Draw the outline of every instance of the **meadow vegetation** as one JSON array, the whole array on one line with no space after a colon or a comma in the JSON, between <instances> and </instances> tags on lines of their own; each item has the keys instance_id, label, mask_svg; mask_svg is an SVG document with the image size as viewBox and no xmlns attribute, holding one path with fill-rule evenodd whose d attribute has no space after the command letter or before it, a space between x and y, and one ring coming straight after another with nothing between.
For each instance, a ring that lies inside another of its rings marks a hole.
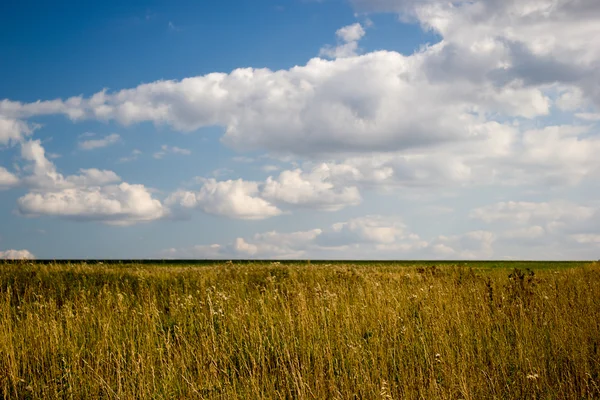
<instances>
[{"instance_id":1,"label":"meadow vegetation","mask_svg":"<svg viewBox=\"0 0 600 400\"><path fill-rule=\"evenodd\" d=\"M40 264L32 262L0 263L0 398L13 399L173 398L272 399L567 399L600 398L600 264L554 265L539 264L528 270L525 265L445 264L423 263L397 265L391 264L224 263L199 266L174 265Z\"/></svg>"}]
</instances>

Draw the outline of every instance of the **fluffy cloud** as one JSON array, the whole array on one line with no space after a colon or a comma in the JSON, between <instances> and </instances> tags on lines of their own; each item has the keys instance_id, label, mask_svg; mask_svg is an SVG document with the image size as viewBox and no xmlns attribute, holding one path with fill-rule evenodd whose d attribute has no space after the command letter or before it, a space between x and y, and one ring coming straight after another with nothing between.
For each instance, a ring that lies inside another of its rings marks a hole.
<instances>
[{"instance_id":1,"label":"fluffy cloud","mask_svg":"<svg viewBox=\"0 0 600 400\"><path fill-rule=\"evenodd\" d=\"M363 27L360 23L355 23L350 25L342 27L336 31L336 35L342 43L341 43L334 47L328 46L323 47L320 51L320 55L332 58L336 58L356 56L358 48L358 42L366 33Z\"/></svg>"},{"instance_id":2,"label":"fluffy cloud","mask_svg":"<svg viewBox=\"0 0 600 400\"><path fill-rule=\"evenodd\" d=\"M18 199L19 212L25 216L55 216L78 220L92 220L105 222L110 224L125 225L159 219L164 216L165 211L160 201L153 199L151 195L143 185L131 185L127 183L98 187L79 188L39 193L29 193Z\"/></svg>"},{"instance_id":3,"label":"fluffy cloud","mask_svg":"<svg viewBox=\"0 0 600 400\"><path fill-rule=\"evenodd\" d=\"M147 121L185 131L216 125L225 126L224 143L238 150L258 149L320 159L338 159L337 163L354 169L354 175L376 172L382 185L421 186L451 184L526 184L563 185L596 176L598 171L596 128L567 125L533 129L527 119L547 116L552 112L553 93L558 93L557 106L574 111L581 121L595 121L589 99L594 98L600 49L586 39L599 29L597 8L590 1L461 1L355 0L357 10L397 12L440 34L441 40L411 55L382 51L330 60L312 59L306 65L278 71L263 69L238 69L228 74L216 73L175 81L159 81L116 92L102 91L88 98L81 97L24 104L6 100L0 103L0 112L12 118L61 112L74 119L92 118L129 124ZM336 34L343 44L356 43L366 32L359 23L340 28Z\"/></svg>"},{"instance_id":4,"label":"fluffy cloud","mask_svg":"<svg viewBox=\"0 0 600 400\"><path fill-rule=\"evenodd\" d=\"M107 147L116 143L120 142L120 135L116 134L111 134L99 139L91 139L85 140L78 142L78 148L82 150L90 150Z\"/></svg>"},{"instance_id":5,"label":"fluffy cloud","mask_svg":"<svg viewBox=\"0 0 600 400\"><path fill-rule=\"evenodd\" d=\"M56 167L51 161L46 158L45 151L39 140L31 140L21 144L21 157L32 164L25 169L32 173L24 178L24 182L32 188L42 190L63 189L79 187L96 186L119 182L121 179L117 174L112 171L107 170L89 169L80 169L80 175L65 176L57 171Z\"/></svg>"},{"instance_id":6,"label":"fluffy cloud","mask_svg":"<svg viewBox=\"0 0 600 400\"><path fill-rule=\"evenodd\" d=\"M322 153L389 151L429 147L457 141L476 141L490 129L490 123L478 116L486 112L501 113L507 116L531 117L548 113L549 102L539 89L525 88L516 83L497 89L492 83L466 82L432 82L425 72L424 63L441 50L437 46L412 56L383 51L329 61L314 58L305 66L275 72L264 69L238 69L229 74L214 74L177 81L160 81L113 93L102 92L80 102L81 111L86 118L115 119L124 124L151 121L158 124L168 124L179 130L187 131L206 126L221 125L227 127L222 141L233 148L243 150L258 149L314 156ZM17 104L16 109L27 110L29 105Z\"/></svg>"},{"instance_id":7,"label":"fluffy cloud","mask_svg":"<svg viewBox=\"0 0 600 400\"><path fill-rule=\"evenodd\" d=\"M491 258L494 254L493 244L496 239L495 233L487 231L473 231L462 235L440 236L431 243L433 253L442 258L457 259L480 259Z\"/></svg>"},{"instance_id":8,"label":"fluffy cloud","mask_svg":"<svg viewBox=\"0 0 600 400\"><path fill-rule=\"evenodd\" d=\"M397 243L405 239L419 239L406 232L406 227L402 221L397 218L384 217L378 216L367 216L365 217L353 219L347 222L333 224L330 230L324 232L319 238L318 243L325 247L334 247L351 245L359 243L369 243L387 245Z\"/></svg>"},{"instance_id":9,"label":"fluffy cloud","mask_svg":"<svg viewBox=\"0 0 600 400\"><path fill-rule=\"evenodd\" d=\"M487 75L500 84L518 79L528 85L538 85L558 82L576 86L598 103L600 91L592 82L597 82L598 74L597 64L600 59L600 47L590 42L588 38L600 35L600 7L595 0L480 0L472 1L458 0L452 1L434 0L422 1L400 0L351 0L361 11L391 11L419 21L425 28L433 30L442 36L448 50L444 59L450 73L478 77Z\"/></svg>"},{"instance_id":10,"label":"fluffy cloud","mask_svg":"<svg viewBox=\"0 0 600 400\"><path fill-rule=\"evenodd\" d=\"M211 178L205 180L203 185L199 192L181 191L175 192L166 199L165 204L173 208L176 212L188 209L200 209L207 213L231 218L253 220L258 220L279 215L282 211L272 204L258 196L259 190L258 183L240 180L217 181Z\"/></svg>"},{"instance_id":11,"label":"fluffy cloud","mask_svg":"<svg viewBox=\"0 0 600 400\"><path fill-rule=\"evenodd\" d=\"M126 225L159 219L166 215L167 211L159 200L153 198L148 189L142 185L129 184L124 182L116 185L122 179L113 171L94 169L80 169L80 174L65 176L57 171L56 166L46 158L44 149L39 140L25 142L21 146L21 157L31 164L24 169L32 173L22 179L33 191L18 199L18 209L21 215L30 217L45 216L53 216L77 220L101 221L109 224Z\"/></svg>"},{"instance_id":12,"label":"fluffy cloud","mask_svg":"<svg viewBox=\"0 0 600 400\"><path fill-rule=\"evenodd\" d=\"M191 248L183 249L171 248L161 252L161 256L172 258L205 258L209 259L238 258L244 259L259 258L267 258L294 259L306 257L307 251L312 245L316 237L322 232L319 228L314 230L288 233L282 233L274 231L254 235L251 239L237 238L231 243L224 245L217 244L209 245L198 245Z\"/></svg>"},{"instance_id":13,"label":"fluffy cloud","mask_svg":"<svg viewBox=\"0 0 600 400\"><path fill-rule=\"evenodd\" d=\"M12 250L0 251L0 259L8 260L31 259L35 259L35 257L32 253L27 250L14 250L10 249Z\"/></svg>"},{"instance_id":14,"label":"fluffy cloud","mask_svg":"<svg viewBox=\"0 0 600 400\"><path fill-rule=\"evenodd\" d=\"M263 149L301 154L348 151L367 152L375 150L388 151L435 145L452 140L474 140L489 118L519 116L529 118L549 114L551 102L544 92L552 85L580 89L585 97L599 99L600 93L597 84L600 48L588 40L600 33L599 8L594 0L543 0L415 1L355 0L354 5L362 11L393 11L417 19L425 29L431 29L441 36L441 41L409 56L383 51L331 60L313 59L304 66L278 71L263 69L238 69L229 74L217 73L175 81L160 81L113 93L102 91L88 98L81 97L24 104L6 100L0 103L0 113L15 118L52 113L63 113L74 119L84 118L113 119L125 124L149 121L187 131L206 126L220 125L226 128L223 142L237 149ZM360 23L340 28L337 35L344 43L354 43L365 34Z\"/></svg>"},{"instance_id":15,"label":"fluffy cloud","mask_svg":"<svg viewBox=\"0 0 600 400\"><path fill-rule=\"evenodd\" d=\"M582 205L571 202L558 200L546 202L502 202L475 209L471 213L472 218L481 220L494 227L497 233L498 245L508 253L508 249L512 249L516 257L522 258L587 259L597 259L599 241L595 240L600 236L600 208L596 205Z\"/></svg>"},{"instance_id":16,"label":"fluffy cloud","mask_svg":"<svg viewBox=\"0 0 600 400\"><path fill-rule=\"evenodd\" d=\"M369 216L350 220L343 223L335 224L328 228L286 233L273 231L255 235L250 238L238 238L227 244L200 245L184 249L173 248L164 250L159 254L163 257L178 258L252 259L259 258L324 258L337 258L350 259L379 258L383 259L409 257L425 258L433 254L428 249L428 243L420 238L416 234L407 232L403 223L397 218L385 218L381 216Z\"/></svg>"},{"instance_id":17,"label":"fluffy cloud","mask_svg":"<svg viewBox=\"0 0 600 400\"><path fill-rule=\"evenodd\" d=\"M354 184L361 181L363 177L359 171L344 165L332 163L322 163L312 167L306 172L300 169L282 171L278 177L269 177L263 182L236 180L218 181L214 179L199 178L203 185L199 192L180 190L170 195L164 203L172 209L175 216L183 214L192 209L199 209L207 213L238 219L262 219L276 216L282 213L280 208L302 208L325 211L337 211L343 208L359 204L362 200L359 190Z\"/></svg>"},{"instance_id":18,"label":"fluffy cloud","mask_svg":"<svg viewBox=\"0 0 600 400\"><path fill-rule=\"evenodd\" d=\"M0 166L0 190L10 188L16 186L19 182L19 178L15 175L4 168Z\"/></svg>"},{"instance_id":19,"label":"fluffy cloud","mask_svg":"<svg viewBox=\"0 0 600 400\"><path fill-rule=\"evenodd\" d=\"M58 215L70 218L135 221L159 218L168 211L141 186L136 186L145 219L134 216L136 205L127 206L128 188L113 171L81 170L77 175L63 176L44 154L39 142L25 140L34 128L23 121L37 115L64 114L73 120L94 119L127 125L148 122L185 132L216 125L225 128L221 142L238 151L258 150L299 162L293 168L261 181L206 179L199 191L177 191L165 201L174 213L194 209L231 218L256 220L271 217L296 208L334 211L361 203L361 191L370 188L403 188L405 193L421 188L512 185L535 189L595 182L600 175L598 127L600 98L600 46L589 39L600 35L600 3L593 0L351 0L359 12L395 12L437 34L440 40L409 55L391 51L377 51L358 56L358 41L366 34L363 25L353 24L337 30L338 47L325 47L321 54L332 60L316 58L288 70L240 68L228 73L215 73L174 81L158 81L119 91L101 91L92 96L28 103L0 100L0 145L23 143L22 156L31 163L24 178L0 169L0 186L15 186L15 178L33 190L19 201L26 205L22 212L29 215ZM565 238L579 245L595 246L598 232L590 221L599 221L596 207L550 201L538 203L506 202L480 208L471 213L478 230L424 240L407 230L401 221L358 219L322 229L301 246L273 243L275 235L240 238L230 244L199 247L198 251L212 254L250 256L296 256L304 254L391 254L439 257L492 257L496 246L509 243L557 243ZM165 145L154 156L159 158L169 153L187 154L188 150ZM78 214L68 215L66 203ZM499 228L493 233L487 230L487 225Z\"/></svg>"},{"instance_id":20,"label":"fluffy cloud","mask_svg":"<svg viewBox=\"0 0 600 400\"><path fill-rule=\"evenodd\" d=\"M284 171L276 178L269 177L266 181L261 196L271 201L289 205L305 207L319 210L336 211L348 206L357 205L362 201L358 188L354 186L336 186L332 178L335 178L336 171L326 164L322 164L307 173L299 169Z\"/></svg>"},{"instance_id":21,"label":"fluffy cloud","mask_svg":"<svg viewBox=\"0 0 600 400\"><path fill-rule=\"evenodd\" d=\"M35 127L30 127L27 123L20 120L5 117L0 112L0 146L10 145L21 141L25 136L30 135L33 131Z\"/></svg>"}]
</instances>

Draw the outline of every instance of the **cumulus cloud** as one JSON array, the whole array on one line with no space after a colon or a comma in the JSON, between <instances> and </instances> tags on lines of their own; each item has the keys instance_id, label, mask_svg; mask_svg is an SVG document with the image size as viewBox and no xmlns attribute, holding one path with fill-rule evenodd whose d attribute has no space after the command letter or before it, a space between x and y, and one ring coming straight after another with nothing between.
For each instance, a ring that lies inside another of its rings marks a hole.
<instances>
[{"instance_id":1,"label":"cumulus cloud","mask_svg":"<svg viewBox=\"0 0 600 400\"><path fill-rule=\"evenodd\" d=\"M206 213L239 219L258 220L280 215L283 211L259 196L259 186L256 182L237 180L218 181L212 178L205 180L203 185L199 192L181 191L175 192L166 199L165 204L177 212L194 209L200 209Z\"/></svg>"},{"instance_id":2,"label":"cumulus cloud","mask_svg":"<svg viewBox=\"0 0 600 400\"><path fill-rule=\"evenodd\" d=\"M31 126L25 122L17 119L10 118L3 116L0 112L0 146L4 146L9 145L20 142L23 138L31 134L36 126Z\"/></svg>"},{"instance_id":3,"label":"cumulus cloud","mask_svg":"<svg viewBox=\"0 0 600 400\"><path fill-rule=\"evenodd\" d=\"M223 126L222 143L238 151L265 151L276 157L288 156L299 164L263 181L229 180L206 180L199 191L177 191L166 200L173 213L195 209L217 215L245 219L265 219L299 207L329 211L360 204L365 188L403 188L407 192L421 188L513 185L530 188L580 185L600 177L598 126L600 46L589 38L600 36L600 3L592 0L350 0L359 12L392 12L416 22L439 36L439 41L408 55L385 50L359 55L357 44L366 33L363 24L353 24L337 30L338 45L320 53L333 59L314 58L305 64L284 70L241 68L228 73L215 73L179 80L157 81L118 91L100 91L92 96L23 103L7 100L0 101L0 146L23 142L22 155L31 163L28 177L0 171L6 182L17 179L32 188L31 199L37 195L73 199L98 193L111 199L107 187L119 187L120 178L110 171L84 170L73 176L62 176L34 142L24 142L34 128L25 121L32 116L63 114L75 121L89 119L112 121L125 125L148 122L186 132L209 126ZM474 221L485 224L506 224L493 233L485 229L426 240L412 236L400 222L391 227L376 221L353 222L323 229L310 244L322 250L326 241L332 248L395 248L397 241L419 254L455 257L489 257L499 242L571 238L574 243L592 245L597 234L589 222L597 217L595 207L549 201L531 204L521 202L492 205L472 212ZM234 243L239 252L261 254L258 240L246 237ZM395 239L389 243L373 241L366 245L367 232L380 232ZM185 154L188 150L164 145L155 157L170 153ZM233 245L210 247L210 251L230 251ZM297 254L287 248L284 254Z\"/></svg>"},{"instance_id":4,"label":"cumulus cloud","mask_svg":"<svg viewBox=\"0 0 600 400\"><path fill-rule=\"evenodd\" d=\"M431 244L431 248L436 255L442 258L457 259L484 259L491 258L494 254L493 244L496 239L495 233L488 231L473 231L461 235L443 236L437 237Z\"/></svg>"},{"instance_id":5,"label":"cumulus cloud","mask_svg":"<svg viewBox=\"0 0 600 400\"><path fill-rule=\"evenodd\" d=\"M372 258L386 259L417 258L453 258L474 254L473 247L488 254L489 250L486 246L490 239L479 232L467 233L463 237L443 238L437 241L444 241L451 254L446 253L441 257L434 247L437 242L424 240L414 233L410 232L405 224L397 217L387 217L376 215L370 215L335 224L324 229L316 228L311 230L287 233L274 231L258 234L248 238L239 237L226 244L199 245L188 248L172 248L164 250L160 253L160 257L177 258L252 259L269 258L358 259Z\"/></svg>"},{"instance_id":6,"label":"cumulus cloud","mask_svg":"<svg viewBox=\"0 0 600 400\"><path fill-rule=\"evenodd\" d=\"M159 200L153 198L150 192L145 186L121 182L121 178L113 171L94 169L80 169L79 174L66 176L58 172L55 165L45 157L45 150L39 140L31 140L21 144L21 154L23 159L31 163L25 169L31 173L23 178L23 182L33 190L18 199L18 210L21 215L30 217L53 216L82 221L98 221L118 225L126 225L160 219L168 213Z\"/></svg>"},{"instance_id":7,"label":"cumulus cloud","mask_svg":"<svg viewBox=\"0 0 600 400\"><path fill-rule=\"evenodd\" d=\"M597 259L598 247L596 238L600 236L600 208L597 204L583 205L567 201L554 200L546 202L519 202L515 201L501 202L478 208L471 212L471 218L478 219L495 228L499 245L514 249L517 257L567 259Z\"/></svg>"},{"instance_id":8,"label":"cumulus cloud","mask_svg":"<svg viewBox=\"0 0 600 400\"><path fill-rule=\"evenodd\" d=\"M366 33L363 27L360 23L356 23L342 27L336 31L336 36L341 43L334 47L328 46L323 47L320 51L320 55L331 58L338 58L356 56L358 49L358 42Z\"/></svg>"},{"instance_id":9,"label":"cumulus cloud","mask_svg":"<svg viewBox=\"0 0 600 400\"><path fill-rule=\"evenodd\" d=\"M102 185L118 182L122 179L114 171L94 169L80 169L80 175L75 175L65 176L58 172L54 163L46 158L45 151L40 140L31 140L21 144L21 155L23 159L32 163L25 169L32 172L27 176L22 180L29 186L38 190L45 189L49 190Z\"/></svg>"},{"instance_id":10,"label":"cumulus cloud","mask_svg":"<svg viewBox=\"0 0 600 400\"><path fill-rule=\"evenodd\" d=\"M228 74L217 73L175 81L160 81L113 93L102 91L91 97L27 104L4 101L2 111L17 119L36 113L61 112L73 118L114 119L124 124L149 121L187 131L205 126L220 125L225 127L224 143L238 150L258 149L313 158L337 158L353 177L347 185L350 191L361 174L364 186L370 181L386 186L417 186L459 184L531 184L554 185L575 184L598 173L597 144L593 128L567 125L533 129L522 128L509 119L528 119L550 115L552 103L549 91L558 90L561 95L555 104L570 110L582 110L590 97L589 80L595 70L581 68L572 61L578 59L584 67L594 63L599 52L582 45L581 29L596 29L586 22L582 28L573 20L587 5L566 0L554 7L527 2L356 1L355 6L365 11L393 11L417 19L424 27L440 34L442 40L411 55L383 51L331 60L312 59L305 65L286 70L238 69ZM359 40L365 33L361 24L353 24L338 30L340 40L348 42ZM559 23L564 23L573 41L568 43L556 37ZM593 120L594 112L577 112L581 120ZM597 16L591 11L585 21ZM164 156L165 149L155 156Z\"/></svg>"},{"instance_id":11,"label":"cumulus cloud","mask_svg":"<svg viewBox=\"0 0 600 400\"><path fill-rule=\"evenodd\" d=\"M446 143L476 141L489 130L490 123L480 116L489 113L500 113L506 116L533 117L549 113L549 101L540 90L513 83L497 89L492 82L438 82L429 80L424 64L439 51L439 46L411 56L383 51L329 61L318 59L310 60L307 65L274 72L266 69L238 69L228 74L213 74L176 81L159 81L114 93L102 92L87 99L81 99L81 111L86 118L115 119L125 125L146 121L170 125L179 130L188 131L207 126L221 125L226 127L222 142L235 149L242 150L262 149L276 152L315 156L319 154L347 152L363 153L376 151L385 152L436 146ZM17 105L16 109L28 110L28 105Z\"/></svg>"},{"instance_id":12,"label":"cumulus cloud","mask_svg":"<svg viewBox=\"0 0 600 400\"><path fill-rule=\"evenodd\" d=\"M387 245L397 243L405 238L418 239L418 237L411 238L406 226L399 218L384 217L375 215L358 218L353 219L347 222L333 224L330 230L324 232L318 239L319 244L325 247L332 247L345 246L360 243L369 243Z\"/></svg>"},{"instance_id":13,"label":"cumulus cloud","mask_svg":"<svg viewBox=\"0 0 600 400\"><path fill-rule=\"evenodd\" d=\"M78 144L79 149L84 150L90 150L107 147L116 143L120 141L120 135L114 133L99 139L92 139L80 141Z\"/></svg>"},{"instance_id":14,"label":"cumulus cloud","mask_svg":"<svg viewBox=\"0 0 600 400\"><path fill-rule=\"evenodd\" d=\"M35 259L35 257L32 253L27 250L16 250L10 249L12 250L0 251L0 259L7 260L32 259Z\"/></svg>"},{"instance_id":15,"label":"cumulus cloud","mask_svg":"<svg viewBox=\"0 0 600 400\"><path fill-rule=\"evenodd\" d=\"M282 209L300 208L323 211L337 211L346 207L358 205L362 200L359 190L355 185L362 177L358 171L344 165L332 163L322 163L314 166L307 165L307 172L300 168L282 171L277 177L270 176L263 182L236 180L218 181L213 178L209 179L198 177L197 181L203 184L199 192L180 190L170 195L165 202L172 210L175 216L185 214L188 210L199 209L210 214L220 215L238 219L262 219L281 215Z\"/></svg>"},{"instance_id":16,"label":"cumulus cloud","mask_svg":"<svg viewBox=\"0 0 600 400\"><path fill-rule=\"evenodd\" d=\"M15 186L19 184L19 178L15 175L3 167L0 167L0 190L10 188Z\"/></svg>"},{"instance_id":17,"label":"cumulus cloud","mask_svg":"<svg viewBox=\"0 0 600 400\"><path fill-rule=\"evenodd\" d=\"M323 163L307 173L299 169L284 171L276 178L268 177L261 192L263 197L274 202L326 211L336 211L345 207L359 204L362 200L358 188L354 186L336 186L332 179L334 173L329 165Z\"/></svg>"},{"instance_id":18,"label":"cumulus cloud","mask_svg":"<svg viewBox=\"0 0 600 400\"><path fill-rule=\"evenodd\" d=\"M230 243L226 244L199 245L184 249L174 248L164 250L159 254L163 257L174 258L196 258L219 259L227 258L234 259L268 258L289 259L295 259L305 257L315 238L321 233L321 229L313 229L313 230L288 233L284 233L273 231L255 235L249 239L237 238Z\"/></svg>"},{"instance_id":19,"label":"cumulus cloud","mask_svg":"<svg viewBox=\"0 0 600 400\"><path fill-rule=\"evenodd\" d=\"M111 224L124 225L155 220L164 217L165 210L159 200L153 199L151 195L143 185L133 185L126 183L97 187L78 188L38 193L29 193L18 199L18 209L22 215L31 217L44 215L62 217L67 219L100 221Z\"/></svg>"},{"instance_id":20,"label":"cumulus cloud","mask_svg":"<svg viewBox=\"0 0 600 400\"><path fill-rule=\"evenodd\" d=\"M237 69L229 74L217 73L175 81L159 81L112 93L103 90L88 98L81 97L24 104L6 100L0 103L0 113L15 119L51 113L63 113L74 119L89 118L118 121L127 124L149 121L187 131L218 124L227 128L222 141L235 149L262 149L306 155L327 152L353 151L357 152L390 151L437 145L450 141L467 141L476 139L489 118L501 120L511 117L532 118L550 113L551 99L544 93L553 85L580 90L584 98L599 100L597 64L600 60L600 48L588 40L600 33L598 9L593 0L463 1L374 1L358 0L353 3L359 10L397 12L419 21L423 27L439 34L442 40L411 55L383 51L331 60L313 59L306 64L289 70ZM358 23L338 30L339 39L353 44L364 35L364 28Z\"/></svg>"},{"instance_id":21,"label":"cumulus cloud","mask_svg":"<svg viewBox=\"0 0 600 400\"><path fill-rule=\"evenodd\" d=\"M425 28L436 31L450 47L452 58L447 58L449 71L455 64L480 66L478 77L487 74L496 78L499 83L518 79L526 84L531 85L561 82L578 87L598 104L600 90L592 82L597 82L598 74L597 63L600 57L600 47L588 41L599 34L600 7L595 0L528 0L524 1L508 0L445 1L441 0L415 1L408 0L352 0L355 6L365 12L374 11L398 12L405 17L417 19ZM484 65L481 56L486 53L496 55L489 60L496 61L495 65ZM463 73L474 72L473 68L462 68Z\"/></svg>"}]
</instances>

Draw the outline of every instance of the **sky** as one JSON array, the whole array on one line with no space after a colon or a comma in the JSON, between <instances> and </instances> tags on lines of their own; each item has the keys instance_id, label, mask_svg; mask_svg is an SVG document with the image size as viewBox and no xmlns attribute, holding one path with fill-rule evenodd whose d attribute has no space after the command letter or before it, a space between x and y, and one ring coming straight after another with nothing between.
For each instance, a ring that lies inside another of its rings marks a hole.
<instances>
[{"instance_id":1,"label":"sky","mask_svg":"<svg viewBox=\"0 0 600 400\"><path fill-rule=\"evenodd\" d=\"M79 259L485 259L587 260L600 258L600 19L600 1L591 0L346 0L96 1L8 0L0 6L0 258Z\"/></svg>"}]
</instances>

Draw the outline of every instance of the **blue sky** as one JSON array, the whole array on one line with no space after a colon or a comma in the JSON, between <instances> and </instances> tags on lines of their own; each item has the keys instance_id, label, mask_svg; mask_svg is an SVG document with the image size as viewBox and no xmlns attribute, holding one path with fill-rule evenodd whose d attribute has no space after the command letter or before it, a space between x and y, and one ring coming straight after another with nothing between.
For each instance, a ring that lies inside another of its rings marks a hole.
<instances>
[{"instance_id":1,"label":"blue sky","mask_svg":"<svg viewBox=\"0 0 600 400\"><path fill-rule=\"evenodd\" d=\"M37 1L3 2L0 12L0 170L0 258L367 258L596 259L600 245L600 205L598 201L600 94L600 43L593 39L600 30L600 7L593 0L515 1L306 0L197 2L184 0L115 2Z\"/></svg>"}]
</instances>

